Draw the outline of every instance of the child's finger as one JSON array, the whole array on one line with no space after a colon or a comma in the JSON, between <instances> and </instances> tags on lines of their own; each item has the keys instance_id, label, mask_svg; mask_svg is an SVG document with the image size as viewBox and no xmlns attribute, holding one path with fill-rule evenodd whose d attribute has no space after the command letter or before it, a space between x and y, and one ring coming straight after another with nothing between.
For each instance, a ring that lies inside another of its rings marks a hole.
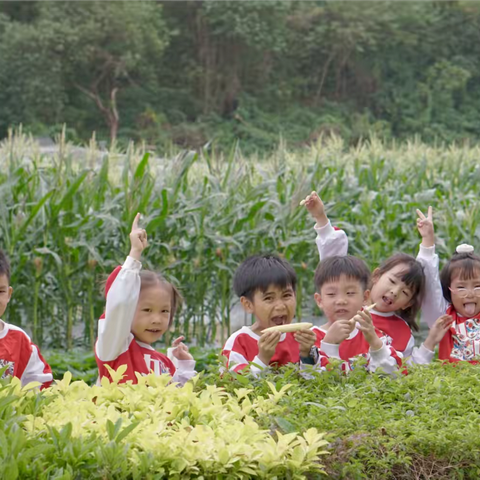
<instances>
[{"instance_id":1,"label":"child's finger","mask_svg":"<svg viewBox=\"0 0 480 480\"><path fill-rule=\"evenodd\" d=\"M137 213L134 219L132 226L132 231L137 230L139 226L139 222L141 214L139 213Z\"/></svg>"},{"instance_id":2,"label":"child's finger","mask_svg":"<svg viewBox=\"0 0 480 480\"><path fill-rule=\"evenodd\" d=\"M186 338L183 336L181 336L179 337L172 342L172 347L176 347Z\"/></svg>"},{"instance_id":3,"label":"child's finger","mask_svg":"<svg viewBox=\"0 0 480 480\"><path fill-rule=\"evenodd\" d=\"M418 209L416 209L416 213L417 213L421 220L426 220L426 218L424 214Z\"/></svg>"},{"instance_id":4,"label":"child's finger","mask_svg":"<svg viewBox=\"0 0 480 480\"><path fill-rule=\"evenodd\" d=\"M428 220L432 221L433 219L432 206L429 206L428 208L428 212L427 214Z\"/></svg>"}]
</instances>

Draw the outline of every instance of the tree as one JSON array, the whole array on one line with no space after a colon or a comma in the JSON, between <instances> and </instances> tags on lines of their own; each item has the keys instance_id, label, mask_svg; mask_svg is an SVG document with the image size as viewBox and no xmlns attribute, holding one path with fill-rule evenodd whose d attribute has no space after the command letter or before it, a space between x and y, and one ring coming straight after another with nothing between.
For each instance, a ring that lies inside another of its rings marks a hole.
<instances>
[{"instance_id":1,"label":"tree","mask_svg":"<svg viewBox=\"0 0 480 480\"><path fill-rule=\"evenodd\" d=\"M11 53L4 56L10 64L18 63L17 70L26 72L25 84L33 88L34 94L46 98L43 90L53 83L61 85L60 90L73 87L82 93L94 103L108 127L112 142L117 136L120 121L119 96L126 89L150 81L155 71L155 66L168 43L168 33L163 19L161 6L152 2L119 2L96 1L92 2L42 2L38 9L38 17L33 24L10 23L8 31L4 36L7 41L2 50ZM32 57L38 57L43 61L43 67L34 77ZM56 98L60 105L62 96L51 94L48 99ZM1 71L9 71L9 63ZM10 35L14 37L15 41L9 40ZM62 117L57 112L56 119ZM46 118L40 113L39 118Z\"/></svg>"}]
</instances>

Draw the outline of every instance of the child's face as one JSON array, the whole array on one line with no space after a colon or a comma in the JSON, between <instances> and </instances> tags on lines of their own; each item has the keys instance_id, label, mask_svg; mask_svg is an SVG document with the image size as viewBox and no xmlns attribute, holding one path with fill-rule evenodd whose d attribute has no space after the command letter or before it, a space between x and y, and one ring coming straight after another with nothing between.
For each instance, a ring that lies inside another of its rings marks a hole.
<instances>
[{"instance_id":1,"label":"child's face","mask_svg":"<svg viewBox=\"0 0 480 480\"><path fill-rule=\"evenodd\" d=\"M13 291L12 287L9 286L9 282L7 276L3 274L4 275L0 275L0 318L4 313L8 303L11 297Z\"/></svg>"},{"instance_id":2,"label":"child's face","mask_svg":"<svg viewBox=\"0 0 480 480\"><path fill-rule=\"evenodd\" d=\"M468 279L463 279L460 271L453 274L450 286L452 303L457 313L464 317L468 317L468 318L476 316L480 311L480 297L475 295L473 289L476 288L480 288L480 272L475 272L474 278Z\"/></svg>"},{"instance_id":3,"label":"child's face","mask_svg":"<svg viewBox=\"0 0 480 480\"><path fill-rule=\"evenodd\" d=\"M168 330L171 311L171 293L167 285L157 284L141 290L133 323L132 324L132 332L136 339L147 344L151 344L155 342Z\"/></svg>"},{"instance_id":4,"label":"child's face","mask_svg":"<svg viewBox=\"0 0 480 480\"><path fill-rule=\"evenodd\" d=\"M412 304L414 292L400 279L408 267L406 264L399 264L394 267L377 278L374 275L372 288L370 297L372 302L376 304L375 309L384 313L393 312L407 308Z\"/></svg>"},{"instance_id":5,"label":"child's face","mask_svg":"<svg viewBox=\"0 0 480 480\"><path fill-rule=\"evenodd\" d=\"M318 305L323 311L329 323L332 323L338 320L349 320L362 308L369 295L369 291L364 291L363 287L360 281L342 274L338 279L326 283L322 285L320 293L315 293L315 299Z\"/></svg>"},{"instance_id":6,"label":"child's face","mask_svg":"<svg viewBox=\"0 0 480 480\"><path fill-rule=\"evenodd\" d=\"M284 288L274 285L270 285L264 293L261 289L255 291L252 301L245 297L241 297L241 302L245 310L255 316L259 331L273 326L290 324L294 318L296 307L296 296L292 287L288 286Z\"/></svg>"}]
</instances>

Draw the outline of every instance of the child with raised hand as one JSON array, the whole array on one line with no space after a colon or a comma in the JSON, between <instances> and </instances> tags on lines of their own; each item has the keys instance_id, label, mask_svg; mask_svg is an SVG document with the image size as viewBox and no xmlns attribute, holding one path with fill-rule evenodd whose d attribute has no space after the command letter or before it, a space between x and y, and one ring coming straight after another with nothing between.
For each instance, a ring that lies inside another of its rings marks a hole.
<instances>
[{"instance_id":1,"label":"child with raised hand","mask_svg":"<svg viewBox=\"0 0 480 480\"><path fill-rule=\"evenodd\" d=\"M402 354L404 358L411 357L411 361L422 364L430 362L434 354L423 345L419 349L414 349L415 342L412 331L418 331L416 317L421 305L425 287L425 277L422 265L412 256L401 253L397 253L387 259L377 268L372 273L372 284L369 301L376 306L370 312L374 326L389 336L396 351ZM328 257L336 255L343 256L347 254L348 246L348 238L343 230L334 229L331 225L326 214L324 205L316 192L312 192L305 200L305 206L316 221L315 230L317 234L316 242L321 261Z\"/></svg>"},{"instance_id":2,"label":"child with raised hand","mask_svg":"<svg viewBox=\"0 0 480 480\"><path fill-rule=\"evenodd\" d=\"M107 280L106 291L106 309L98 323L98 337L95 347L95 353L100 376L111 379L107 365L116 371L122 364L128 367L121 382L131 381L138 384L136 373L144 375L152 372L158 375L166 373L173 377L173 381L183 384L197 373L194 371L195 361L180 338L174 342L173 354L176 360L177 368L167 356L155 350L152 346L170 327L181 298L177 289L160 274L141 269L141 254L148 244L146 231L139 227L140 213L134 219L130 236L131 250L122 267L117 267Z\"/></svg>"},{"instance_id":3,"label":"child with raised hand","mask_svg":"<svg viewBox=\"0 0 480 480\"><path fill-rule=\"evenodd\" d=\"M375 327L370 313L366 309L362 311L363 306L368 299L369 293L370 272L365 262L353 256L333 256L321 261L315 272L315 282L316 292L314 296L316 303L324 312L328 322L321 327L312 328L317 337L316 345L322 353L329 357L349 361L360 355L368 358L367 369L373 373L380 367L384 373L391 373L397 370L402 362L402 355L397 353L394 348L390 346L391 339Z\"/></svg>"},{"instance_id":4,"label":"child with raised hand","mask_svg":"<svg viewBox=\"0 0 480 480\"><path fill-rule=\"evenodd\" d=\"M469 245L459 245L451 258L445 265L439 275L439 261L438 256L435 252L435 240L432 207L428 207L427 217L418 209L417 226L422 239L417 259L424 265L427 282L426 294L422 304L422 318L433 329L438 322L437 318L441 317L450 319L439 344L439 359L453 361L472 361L480 355L480 257L474 254L474 248Z\"/></svg>"},{"instance_id":5,"label":"child with raised hand","mask_svg":"<svg viewBox=\"0 0 480 480\"><path fill-rule=\"evenodd\" d=\"M42 389L50 386L53 379L51 368L42 356L38 347L32 343L28 335L20 328L14 325L5 323L0 318L0 370L4 371L0 374L0 378L5 378L10 375L20 379L23 387L32 382L39 382ZM0 316L4 314L14 289L10 285L10 264L4 252L0 249Z\"/></svg>"},{"instance_id":6,"label":"child with raised hand","mask_svg":"<svg viewBox=\"0 0 480 480\"><path fill-rule=\"evenodd\" d=\"M309 329L285 333L274 331L262 333L266 328L292 323L296 309L296 288L297 280L296 273L288 262L273 254L265 254L248 257L238 268L234 276L234 289L245 311L253 316L255 320L251 327L245 326L230 336L221 352L227 359L228 370L239 372L252 362L250 370L254 375L271 365L284 365L290 363L313 364L322 366L325 360L320 357L315 346L316 335Z\"/></svg>"}]
</instances>

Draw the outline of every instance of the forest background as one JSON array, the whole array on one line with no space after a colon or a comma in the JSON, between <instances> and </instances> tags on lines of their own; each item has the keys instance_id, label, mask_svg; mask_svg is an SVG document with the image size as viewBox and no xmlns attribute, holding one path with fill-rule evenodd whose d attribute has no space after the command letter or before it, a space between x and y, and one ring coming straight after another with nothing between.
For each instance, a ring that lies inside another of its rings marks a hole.
<instances>
[{"instance_id":1,"label":"forest background","mask_svg":"<svg viewBox=\"0 0 480 480\"><path fill-rule=\"evenodd\" d=\"M189 1L74 2L0 2L0 138L7 135L8 126L21 124L34 135L54 137L67 124L67 139L77 142L87 141L95 130L98 141L116 138L121 146L132 140L162 149L176 146L198 148L213 140L221 147L229 147L238 139L244 152L271 150L281 138L292 148L311 143L323 134L336 133L352 144L373 134L385 140L404 139L416 135L426 142L478 140L480 120L480 3L457 1L417 2L344 2L271 0L223 2Z\"/></svg>"}]
</instances>

